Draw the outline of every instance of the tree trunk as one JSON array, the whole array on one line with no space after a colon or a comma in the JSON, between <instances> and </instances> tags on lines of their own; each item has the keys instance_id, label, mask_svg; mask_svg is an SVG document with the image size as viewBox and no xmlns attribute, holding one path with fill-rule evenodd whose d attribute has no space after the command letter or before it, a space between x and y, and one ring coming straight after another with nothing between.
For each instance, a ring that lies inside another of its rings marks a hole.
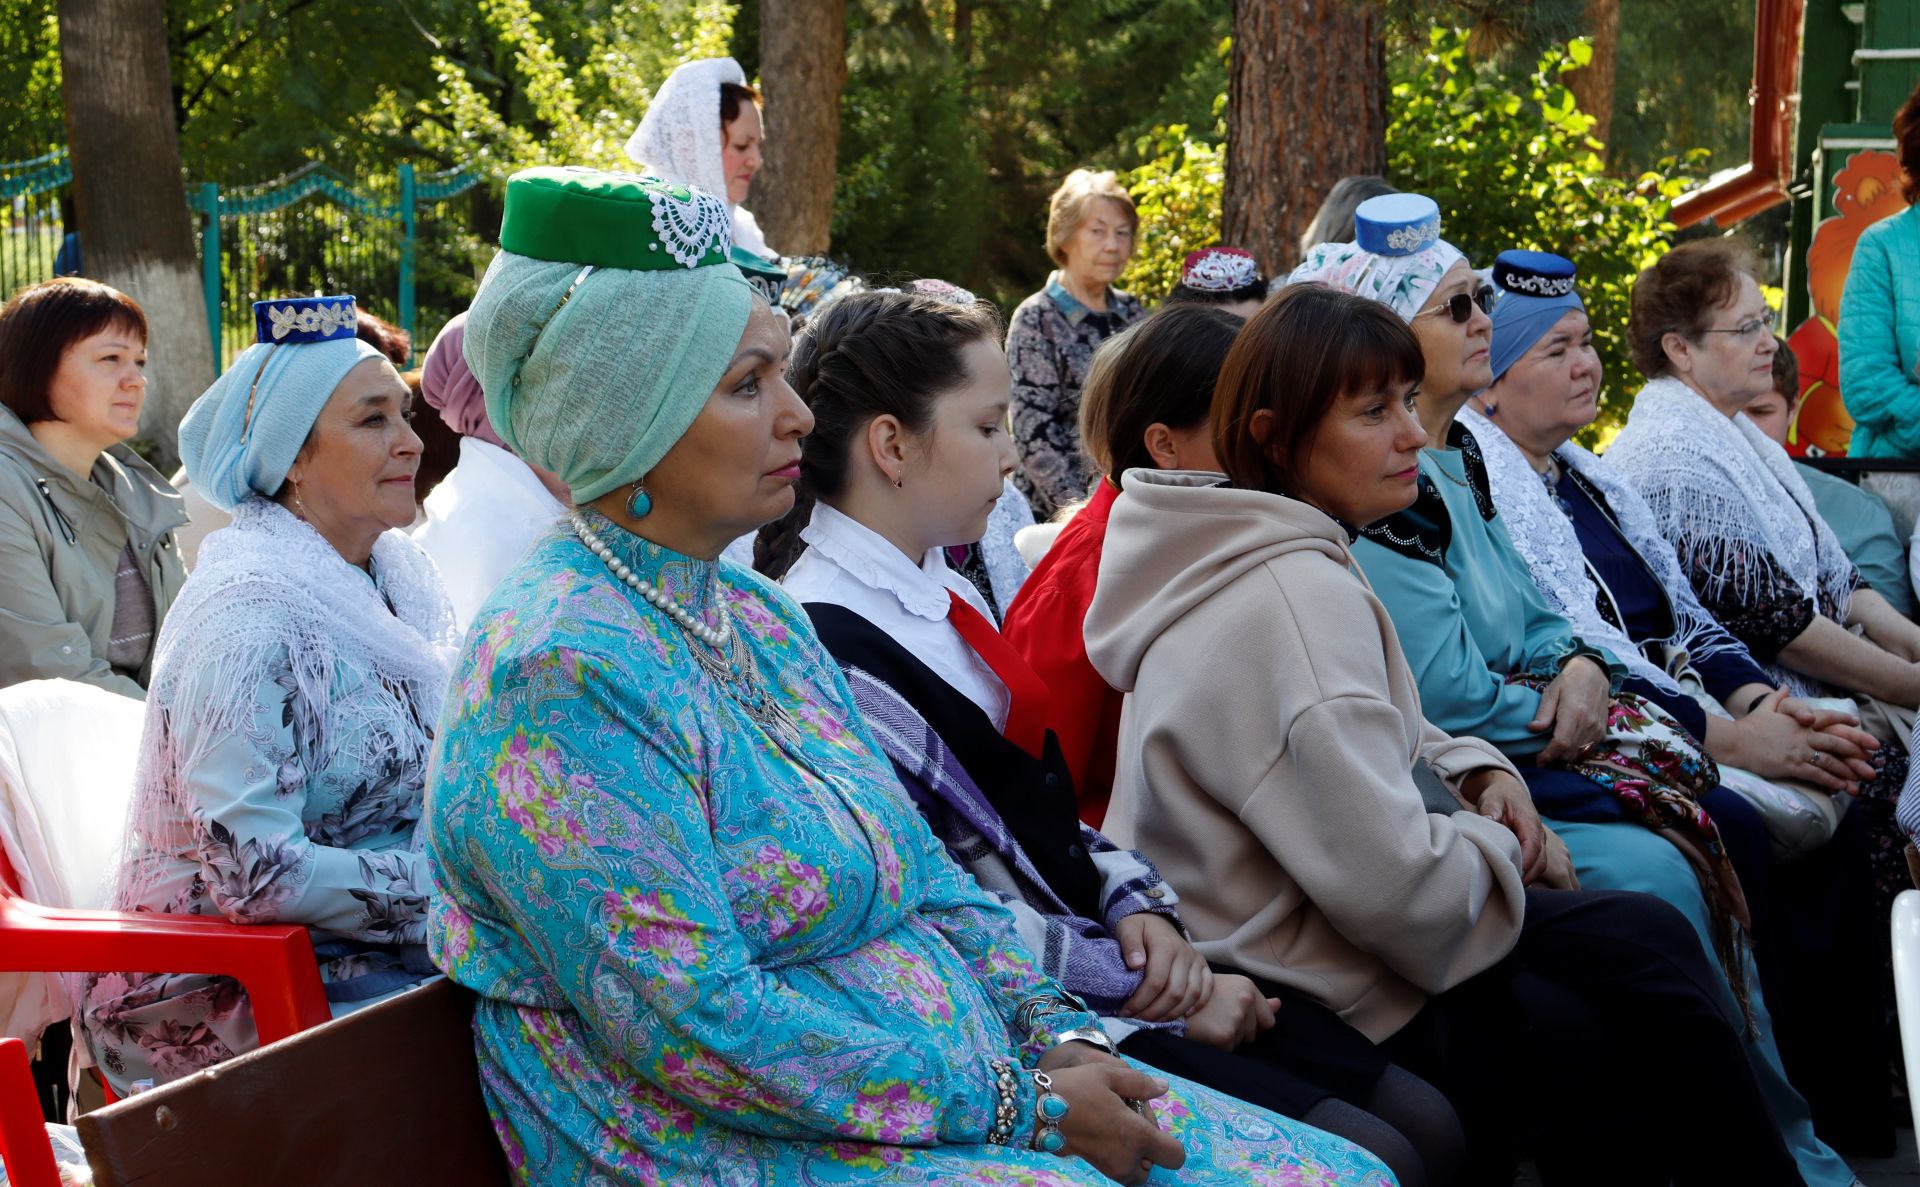
<instances>
[{"instance_id":1,"label":"tree trunk","mask_svg":"<svg viewBox=\"0 0 1920 1187\"><path fill-rule=\"evenodd\" d=\"M1574 94L1582 111L1596 118L1590 135L1604 143L1609 141L1615 94L1616 60L1619 38L1619 0L1586 0L1582 33L1592 39L1593 55L1589 66L1570 72L1566 77L1567 84Z\"/></svg>"},{"instance_id":2,"label":"tree trunk","mask_svg":"<svg viewBox=\"0 0 1920 1187\"><path fill-rule=\"evenodd\" d=\"M1365 0L1234 0L1227 125L1227 166L1223 204L1225 241L1252 252L1269 276L1282 274L1298 262L1300 239L1330 187L1345 175L1381 173L1385 160L1385 72L1382 28L1379 16Z\"/></svg>"},{"instance_id":3,"label":"tree trunk","mask_svg":"<svg viewBox=\"0 0 1920 1187\"><path fill-rule=\"evenodd\" d=\"M163 0L59 0L57 8L63 91L77 218L88 276L125 291L142 305L149 318L148 385L141 432L152 444L164 473L177 462L177 426L189 405L214 380L214 368L192 218L187 207L172 94Z\"/></svg>"},{"instance_id":4,"label":"tree trunk","mask_svg":"<svg viewBox=\"0 0 1920 1187\"><path fill-rule=\"evenodd\" d=\"M760 75L766 106L765 164L753 183L750 204L770 246L786 255L823 254L829 247L837 159L840 99L846 76L846 0L770 0L762 5Z\"/></svg>"}]
</instances>

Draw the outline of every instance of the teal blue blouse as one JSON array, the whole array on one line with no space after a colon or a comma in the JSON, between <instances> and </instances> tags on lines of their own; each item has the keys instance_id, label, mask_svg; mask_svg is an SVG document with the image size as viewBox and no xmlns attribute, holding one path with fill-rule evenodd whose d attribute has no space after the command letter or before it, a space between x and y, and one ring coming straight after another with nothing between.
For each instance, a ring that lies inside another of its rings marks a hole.
<instances>
[{"instance_id":1,"label":"teal blue blouse","mask_svg":"<svg viewBox=\"0 0 1920 1187\"><path fill-rule=\"evenodd\" d=\"M1509 682L1509 676L1553 677L1570 657L1585 654L1606 663L1616 691L1625 671L1603 650L1584 643L1542 597L1494 508L1477 442L1458 423L1449 431L1449 449L1422 451L1416 502L1406 510L1363 528L1352 550L1368 581L1393 617L1405 655L1416 677L1425 717L1452 734L1479 737L1517 761L1538 754L1550 735L1527 728L1539 710L1540 694L1528 685Z\"/></svg>"}]
</instances>

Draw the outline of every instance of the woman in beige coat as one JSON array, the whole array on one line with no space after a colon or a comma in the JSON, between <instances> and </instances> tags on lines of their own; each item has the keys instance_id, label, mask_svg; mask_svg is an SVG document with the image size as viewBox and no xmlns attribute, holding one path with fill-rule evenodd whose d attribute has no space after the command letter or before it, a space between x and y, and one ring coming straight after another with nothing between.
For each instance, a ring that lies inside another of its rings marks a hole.
<instances>
[{"instance_id":1,"label":"woman in beige coat","mask_svg":"<svg viewBox=\"0 0 1920 1187\"><path fill-rule=\"evenodd\" d=\"M1235 342L1216 385L1214 449L1229 476L1132 470L1115 504L1086 635L1090 660L1126 696L1109 830L1118 843L1144 848L1179 891L1191 935L1209 958L1260 980L1308 991L1450 1097L1469 1132L1469 1182L1508 1181L1513 1161L1530 1146L1549 1182L1799 1183L1739 1048L1738 1020L1720 1012L1703 951L1678 911L1645 895L1574 891L1566 849L1541 826L1518 774L1490 744L1447 735L1426 721L1390 618L1351 565L1352 531L1411 502L1424 434L1411 410L1425 362L1411 331L1384 306L1315 286L1295 286L1255 315ZM1636 1125L1645 1084L1688 1106L1684 1126Z\"/></svg>"},{"instance_id":2,"label":"woman in beige coat","mask_svg":"<svg viewBox=\"0 0 1920 1187\"><path fill-rule=\"evenodd\" d=\"M0 686L38 678L69 678L144 699L154 638L185 576L173 532L188 522L181 496L124 442L137 433L145 389L147 320L135 301L107 285L77 278L59 278L28 287L0 308Z\"/></svg>"}]
</instances>

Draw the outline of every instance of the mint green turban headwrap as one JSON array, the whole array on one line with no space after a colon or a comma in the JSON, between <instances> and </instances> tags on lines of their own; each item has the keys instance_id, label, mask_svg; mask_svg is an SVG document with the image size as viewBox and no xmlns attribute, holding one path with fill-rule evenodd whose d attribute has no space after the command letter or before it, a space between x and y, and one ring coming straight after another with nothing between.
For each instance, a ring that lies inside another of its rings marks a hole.
<instances>
[{"instance_id":1,"label":"mint green turban headwrap","mask_svg":"<svg viewBox=\"0 0 1920 1187\"><path fill-rule=\"evenodd\" d=\"M721 199L650 177L594 170L548 167L525 170L509 179L500 246L469 311L463 355L484 389L487 415L502 440L531 464L559 475L578 504L642 479L689 429L731 362L751 312L753 293L738 268L728 262L731 220Z\"/></svg>"}]
</instances>

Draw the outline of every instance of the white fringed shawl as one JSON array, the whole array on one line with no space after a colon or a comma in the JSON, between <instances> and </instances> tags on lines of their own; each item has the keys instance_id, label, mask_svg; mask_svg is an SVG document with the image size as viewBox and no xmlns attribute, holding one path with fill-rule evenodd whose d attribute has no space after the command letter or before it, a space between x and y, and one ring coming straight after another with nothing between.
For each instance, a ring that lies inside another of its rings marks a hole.
<instances>
[{"instance_id":1,"label":"white fringed shawl","mask_svg":"<svg viewBox=\"0 0 1920 1187\"><path fill-rule=\"evenodd\" d=\"M236 507L231 526L206 537L196 566L159 631L126 841L113 900L119 909L135 909L180 859L179 839L194 810L186 779L210 746L248 729L262 683L291 678L311 705L326 705L341 718L332 733L366 739L387 751L356 757L376 770L389 755L405 764L424 765L430 738L418 722L438 722L458 640L451 611L433 562L399 530L381 534L372 551L373 580L349 563L318 532L277 504L255 495ZM342 669L354 672L394 694L330 699L327 691Z\"/></svg>"},{"instance_id":2,"label":"white fringed shawl","mask_svg":"<svg viewBox=\"0 0 1920 1187\"><path fill-rule=\"evenodd\" d=\"M1559 506L1525 456L1495 422L1467 408L1459 414L1482 448L1494 501L1537 586L1553 608L1573 624L1578 637L1609 649L1632 673L1671 694L1688 695L1670 673L1651 660L1627 632L1600 613L1596 599L1597 589L1573 522ZM1646 503L1599 458L1569 440L1554 452L1561 464L1581 475L1604 495L1624 536L1667 592L1675 620L1675 633L1661 642L1698 660L1729 648L1729 638L1698 600L1677 562L1673 547L1660 533Z\"/></svg>"},{"instance_id":3,"label":"white fringed shawl","mask_svg":"<svg viewBox=\"0 0 1920 1187\"><path fill-rule=\"evenodd\" d=\"M1843 620L1856 578L1853 565L1818 511L1811 493L1783 449L1741 413L1729 419L1681 381L1666 376L1652 380L1637 395L1627 423L1606 455L1607 464L1644 498L1659 533L1672 542L1689 567L1704 572L1710 592L1748 601L1764 593L1756 582L1770 560L1818 607L1831 604ZM1804 682L1777 668L1772 670L1803 691Z\"/></svg>"}]
</instances>

